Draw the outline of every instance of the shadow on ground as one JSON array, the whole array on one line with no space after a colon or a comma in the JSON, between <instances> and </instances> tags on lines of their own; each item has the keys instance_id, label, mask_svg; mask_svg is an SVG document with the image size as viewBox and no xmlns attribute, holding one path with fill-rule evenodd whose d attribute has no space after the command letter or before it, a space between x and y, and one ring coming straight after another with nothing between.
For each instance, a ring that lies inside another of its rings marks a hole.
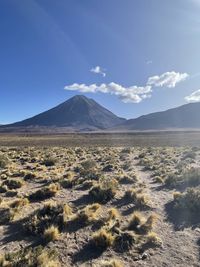
<instances>
[{"instance_id":1,"label":"shadow on ground","mask_svg":"<svg viewBox=\"0 0 200 267\"><path fill-rule=\"evenodd\" d=\"M77 252L77 253L73 255L73 263L76 264L79 262L83 262L83 263L91 260L96 259L101 256L104 251L103 249L97 249L90 241L88 244L84 245L82 249Z\"/></svg>"},{"instance_id":2,"label":"shadow on ground","mask_svg":"<svg viewBox=\"0 0 200 267\"><path fill-rule=\"evenodd\" d=\"M185 228L190 227L193 229L194 229L200 226L200 215L196 213L191 213L191 211L186 209L178 209L174 207L174 202L172 201L165 205L165 209L167 213L167 220L168 220L173 223L174 229L175 230L182 230Z\"/></svg>"},{"instance_id":3,"label":"shadow on ground","mask_svg":"<svg viewBox=\"0 0 200 267\"><path fill-rule=\"evenodd\" d=\"M32 247L43 244L42 243L41 238L33 236L34 235L27 234L27 231L23 228L22 224L24 223L21 221L17 221L15 222L11 222L8 224L4 233L5 236L1 239L1 243L4 245L17 241L20 242L20 241L24 241L31 245L29 246Z\"/></svg>"},{"instance_id":4,"label":"shadow on ground","mask_svg":"<svg viewBox=\"0 0 200 267\"><path fill-rule=\"evenodd\" d=\"M94 203L94 199L88 194L84 194L86 195L82 195L81 197L77 199L72 201L73 205L75 205L77 207L83 206Z\"/></svg>"}]
</instances>

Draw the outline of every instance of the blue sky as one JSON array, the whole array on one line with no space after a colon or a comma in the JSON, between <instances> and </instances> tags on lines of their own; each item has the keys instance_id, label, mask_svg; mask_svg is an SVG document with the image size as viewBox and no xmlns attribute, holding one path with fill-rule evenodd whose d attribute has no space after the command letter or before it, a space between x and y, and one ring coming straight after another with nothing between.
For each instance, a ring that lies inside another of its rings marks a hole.
<instances>
[{"instance_id":1,"label":"blue sky","mask_svg":"<svg viewBox=\"0 0 200 267\"><path fill-rule=\"evenodd\" d=\"M118 115L127 118L133 118L146 113L163 110L183 104L190 100L199 102L200 76L200 0L194 0L83 0L0 0L0 123L8 123L20 120L34 115L58 104L77 94L83 94L80 84L84 84L90 93L83 93L87 96L91 97ZM141 90L147 86L151 86L150 90L141 100L133 101L134 97L125 97L131 90L136 91ZM152 84L148 85L149 77L154 77ZM91 89L91 84L96 84L95 90ZM78 84L72 88L72 84Z\"/></svg>"}]
</instances>

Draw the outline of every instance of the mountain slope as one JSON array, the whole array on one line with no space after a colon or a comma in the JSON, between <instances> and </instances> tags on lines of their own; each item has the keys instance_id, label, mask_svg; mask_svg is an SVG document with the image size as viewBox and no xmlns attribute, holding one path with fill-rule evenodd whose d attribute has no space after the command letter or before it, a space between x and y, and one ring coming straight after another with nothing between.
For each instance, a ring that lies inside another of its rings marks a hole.
<instances>
[{"instance_id":1,"label":"mountain slope","mask_svg":"<svg viewBox=\"0 0 200 267\"><path fill-rule=\"evenodd\" d=\"M177 129L185 129L189 128L192 129L196 128L200 128L200 103L189 103L191 104L186 104L182 106L164 111L160 112L153 113L146 115L141 116L135 119L131 119L126 121L116 129L123 130L154 130Z\"/></svg>"},{"instance_id":2,"label":"mountain slope","mask_svg":"<svg viewBox=\"0 0 200 267\"><path fill-rule=\"evenodd\" d=\"M47 111L28 119L8 125L7 127L63 127L69 127L72 129L82 130L86 129L90 130L95 129L105 129L121 123L126 119L119 118L111 112L103 107L93 100L81 95L78 95L71 98L65 102Z\"/></svg>"}]
</instances>

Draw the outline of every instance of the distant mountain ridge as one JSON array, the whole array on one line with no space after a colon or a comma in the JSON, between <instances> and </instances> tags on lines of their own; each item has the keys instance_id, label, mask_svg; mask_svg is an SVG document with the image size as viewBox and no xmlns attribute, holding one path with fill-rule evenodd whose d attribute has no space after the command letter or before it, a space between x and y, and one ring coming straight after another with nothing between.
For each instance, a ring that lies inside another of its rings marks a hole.
<instances>
[{"instance_id":1,"label":"distant mountain ridge","mask_svg":"<svg viewBox=\"0 0 200 267\"><path fill-rule=\"evenodd\" d=\"M116 128L119 130L156 130L179 129L195 129L200 128L200 103L189 103L175 108L169 109L165 111L157 112L141 116L135 119L131 119L126 121Z\"/></svg>"},{"instance_id":2,"label":"distant mountain ridge","mask_svg":"<svg viewBox=\"0 0 200 267\"><path fill-rule=\"evenodd\" d=\"M93 100L86 97L82 95L76 95L63 103L47 111L40 113L40 114L25 120L8 125L6 127L53 127L63 127L72 129L77 130L92 130L105 129L116 125L122 123L125 119L117 117L117 116Z\"/></svg>"},{"instance_id":3,"label":"distant mountain ridge","mask_svg":"<svg viewBox=\"0 0 200 267\"><path fill-rule=\"evenodd\" d=\"M93 100L82 95L78 95L73 97L61 104L47 111L43 112L38 115L22 121L7 125L0 125L0 132L14 131L25 132L47 132L51 133L64 132L110 131L112 132L125 131L123 132L130 131L159 130L196 129L200 129L200 103L193 103L187 104L174 108L141 116L135 119L126 120L117 116Z\"/></svg>"}]
</instances>

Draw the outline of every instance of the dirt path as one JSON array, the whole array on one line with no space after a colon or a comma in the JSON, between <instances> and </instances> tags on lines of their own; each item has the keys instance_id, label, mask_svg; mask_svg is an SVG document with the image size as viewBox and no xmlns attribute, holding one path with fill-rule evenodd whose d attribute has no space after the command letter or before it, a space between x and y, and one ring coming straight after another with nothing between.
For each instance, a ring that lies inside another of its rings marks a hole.
<instances>
[{"instance_id":1,"label":"dirt path","mask_svg":"<svg viewBox=\"0 0 200 267\"><path fill-rule=\"evenodd\" d=\"M135 167L142 182L146 183L146 192L150 197L154 211L159 217L155 231L163 241L163 246L161 250L157 252L152 256L147 261L142 263L141 266L146 266L157 267L166 266L173 267L177 266L182 267L200 266L199 259L200 248L197 243L200 235L200 229L196 228L197 229L193 230L189 228L179 231L174 230L173 224L167 220L167 214L165 209L165 205L172 200L172 191L160 189L160 184L154 183L150 172L146 171L143 171L143 167L138 165L138 161L134 159Z\"/></svg>"}]
</instances>

